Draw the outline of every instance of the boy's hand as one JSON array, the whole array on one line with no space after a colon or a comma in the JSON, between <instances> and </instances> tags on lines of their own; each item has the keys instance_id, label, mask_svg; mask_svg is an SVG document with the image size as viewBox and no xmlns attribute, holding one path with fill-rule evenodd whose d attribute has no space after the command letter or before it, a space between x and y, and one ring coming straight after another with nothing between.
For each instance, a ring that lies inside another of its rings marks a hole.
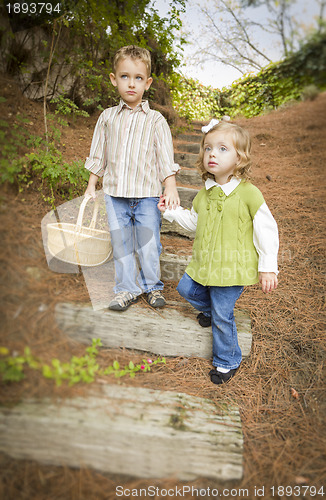
<instances>
[{"instance_id":1,"label":"boy's hand","mask_svg":"<svg viewBox=\"0 0 326 500\"><path fill-rule=\"evenodd\" d=\"M263 293L267 293L276 289L278 284L278 280L276 274L272 272L260 272L259 275L259 280L261 284Z\"/></svg>"},{"instance_id":2,"label":"boy's hand","mask_svg":"<svg viewBox=\"0 0 326 500\"><path fill-rule=\"evenodd\" d=\"M165 206L165 207L170 209L175 208L180 205L180 200L177 189L175 188L166 188L164 192Z\"/></svg>"},{"instance_id":3,"label":"boy's hand","mask_svg":"<svg viewBox=\"0 0 326 500\"><path fill-rule=\"evenodd\" d=\"M85 198L87 196L91 196L94 200L96 197L96 192L95 187L88 187L85 192L84 194Z\"/></svg>"},{"instance_id":4,"label":"boy's hand","mask_svg":"<svg viewBox=\"0 0 326 500\"><path fill-rule=\"evenodd\" d=\"M94 175L96 174L91 173L89 179L87 188L84 194L84 196L90 195L94 200L96 197L96 185L98 180L98 176Z\"/></svg>"},{"instance_id":5,"label":"boy's hand","mask_svg":"<svg viewBox=\"0 0 326 500\"><path fill-rule=\"evenodd\" d=\"M158 204L157 205L158 209L162 212L164 212L166 209L165 202L165 198L162 194L160 197L160 200Z\"/></svg>"},{"instance_id":6,"label":"boy's hand","mask_svg":"<svg viewBox=\"0 0 326 500\"><path fill-rule=\"evenodd\" d=\"M170 209L173 208L180 206L180 200L177 189L176 184L175 175L171 175L164 180L165 188L164 193L165 203L165 207Z\"/></svg>"}]
</instances>

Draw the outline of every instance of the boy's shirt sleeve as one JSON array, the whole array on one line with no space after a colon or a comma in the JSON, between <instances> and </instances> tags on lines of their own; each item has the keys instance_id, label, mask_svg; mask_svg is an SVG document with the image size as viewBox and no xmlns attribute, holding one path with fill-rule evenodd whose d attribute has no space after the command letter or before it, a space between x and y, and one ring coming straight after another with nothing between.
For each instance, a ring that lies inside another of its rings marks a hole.
<instances>
[{"instance_id":1,"label":"boy's shirt sleeve","mask_svg":"<svg viewBox=\"0 0 326 500\"><path fill-rule=\"evenodd\" d=\"M156 124L155 134L156 154L159 177L160 181L162 182L168 177L175 174L180 170L180 166L174 162L174 154L172 137L170 129L164 117L162 115Z\"/></svg>"},{"instance_id":2,"label":"boy's shirt sleeve","mask_svg":"<svg viewBox=\"0 0 326 500\"><path fill-rule=\"evenodd\" d=\"M107 155L106 153L107 143L105 131L105 127L104 112L102 112L99 118L95 127L89 157L86 157L85 168L97 176L102 177L104 173L106 166L106 161Z\"/></svg>"},{"instance_id":3,"label":"boy's shirt sleeve","mask_svg":"<svg viewBox=\"0 0 326 500\"><path fill-rule=\"evenodd\" d=\"M253 220L253 242L259 256L258 267L258 272L273 272L278 274L277 256L279 247L279 240L277 224L266 203L264 202L257 211Z\"/></svg>"},{"instance_id":4,"label":"boy's shirt sleeve","mask_svg":"<svg viewBox=\"0 0 326 500\"><path fill-rule=\"evenodd\" d=\"M180 206L174 209L168 209L163 213L163 217L170 222L176 221L179 224L187 231L195 231L197 226L198 215L192 206L191 210L185 209Z\"/></svg>"}]
</instances>

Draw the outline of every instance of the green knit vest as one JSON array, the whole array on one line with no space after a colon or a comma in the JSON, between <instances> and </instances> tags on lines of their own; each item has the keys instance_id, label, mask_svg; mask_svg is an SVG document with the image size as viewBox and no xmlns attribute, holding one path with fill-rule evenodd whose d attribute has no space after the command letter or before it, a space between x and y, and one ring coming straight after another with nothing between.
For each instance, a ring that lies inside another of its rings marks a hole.
<instances>
[{"instance_id":1,"label":"green knit vest","mask_svg":"<svg viewBox=\"0 0 326 500\"><path fill-rule=\"evenodd\" d=\"M258 282L258 255L253 243L253 220L258 209L265 202L260 190L248 182L242 181L228 197L218 185L208 189L204 188L199 191L193 202L194 209L198 215L198 220L191 261L186 270L187 274L195 281L205 286L241 286L254 284Z\"/></svg>"}]
</instances>

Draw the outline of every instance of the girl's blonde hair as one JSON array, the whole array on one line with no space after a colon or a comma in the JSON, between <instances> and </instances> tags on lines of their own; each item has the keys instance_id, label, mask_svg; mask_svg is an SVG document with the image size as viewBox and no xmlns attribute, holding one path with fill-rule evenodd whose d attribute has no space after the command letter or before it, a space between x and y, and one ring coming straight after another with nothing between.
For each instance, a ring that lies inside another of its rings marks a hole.
<instances>
[{"instance_id":1,"label":"girl's blonde hair","mask_svg":"<svg viewBox=\"0 0 326 500\"><path fill-rule=\"evenodd\" d=\"M151 73L151 57L150 53L147 49L133 45L128 45L130 46L125 46L119 49L116 53L114 57L113 64L113 73L116 73L117 66L120 61L125 59L129 57L134 60L138 59L144 63L146 67L148 76L149 77Z\"/></svg>"},{"instance_id":2,"label":"girl's blonde hair","mask_svg":"<svg viewBox=\"0 0 326 500\"><path fill-rule=\"evenodd\" d=\"M235 167L233 174L235 177L246 180L250 180L251 157L250 159L251 141L248 131L235 124L224 121L222 121L213 127L207 133L203 135L200 146L200 150L198 159L196 163L196 166L204 182L209 178L211 178L215 180L214 175L206 171L203 164L204 150L204 144L207 135L215 131L221 131L232 135L233 143L236 151L239 156L239 162Z\"/></svg>"}]
</instances>

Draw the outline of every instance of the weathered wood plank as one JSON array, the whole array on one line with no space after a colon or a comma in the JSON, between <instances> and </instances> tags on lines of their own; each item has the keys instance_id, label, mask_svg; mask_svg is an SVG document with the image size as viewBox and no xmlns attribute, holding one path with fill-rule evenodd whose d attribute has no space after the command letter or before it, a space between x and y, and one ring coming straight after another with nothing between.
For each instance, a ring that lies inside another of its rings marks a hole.
<instances>
[{"instance_id":1,"label":"weathered wood plank","mask_svg":"<svg viewBox=\"0 0 326 500\"><path fill-rule=\"evenodd\" d=\"M196 169L184 168L183 168L177 172L176 179L177 183L184 184L182 185L187 185L187 184L195 186L202 187L203 183L201 177L199 173Z\"/></svg>"},{"instance_id":2,"label":"weathered wood plank","mask_svg":"<svg viewBox=\"0 0 326 500\"><path fill-rule=\"evenodd\" d=\"M239 412L237 406L218 408L212 401L179 393L113 385L94 389L87 399L79 397L55 401L51 399L36 400L32 399L25 400L13 408L0 407L0 451L16 459L26 459L59 466L86 467L109 473L122 474L143 478L166 478L171 477L183 480L205 477L223 481L241 479L243 472L242 465L243 439Z\"/></svg>"},{"instance_id":3,"label":"weathered wood plank","mask_svg":"<svg viewBox=\"0 0 326 500\"><path fill-rule=\"evenodd\" d=\"M190 168L194 168L196 162L198 158L198 154L190 153L185 153L175 152L174 157L175 162L176 162L182 166Z\"/></svg>"},{"instance_id":4,"label":"weathered wood plank","mask_svg":"<svg viewBox=\"0 0 326 500\"><path fill-rule=\"evenodd\" d=\"M149 308L140 307L135 304L122 313L109 310L96 311L89 305L66 303L56 304L55 315L59 328L70 337L80 342L89 344L93 338L100 338L104 346L114 348L123 347L157 354L165 356L182 356L187 357L196 356L208 359L212 358L212 336L211 327L203 328L197 323L195 311L193 318L184 316L178 311L170 307L166 307L158 312ZM244 357L249 356L252 338L251 331L251 322L247 313L236 310L236 321L240 346Z\"/></svg>"},{"instance_id":5,"label":"weathered wood plank","mask_svg":"<svg viewBox=\"0 0 326 500\"><path fill-rule=\"evenodd\" d=\"M173 235L186 237L189 239L194 239L195 237L195 231L188 231L182 227L176 222L172 222L172 223L163 218L162 217L161 233L164 234L169 234Z\"/></svg>"},{"instance_id":6,"label":"weathered wood plank","mask_svg":"<svg viewBox=\"0 0 326 500\"><path fill-rule=\"evenodd\" d=\"M193 200L198 192L199 192L199 189L186 187L178 187L177 189L179 194L181 205L185 208L191 208Z\"/></svg>"},{"instance_id":7,"label":"weathered wood plank","mask_svg":"<svg viewBox=\"0 0 326 500\"><path fill-rule=\"evenodd\" d=\"M192 134L188 133L180 134L177 136L177 140L180 141L185 141L195 143L201 144L200 143L203 136L203 135L202 131L201 133L194 133ZM177 144L176 145L177 147Z\"/></svg>"},{"instance_id":8,"label":"weathered wood plank","mask_svg":"<svg viewBox=\"0 0 326 500\"><path fill-rule=\"evenodd\" d=\"M183 275L187 266L190 262L191 256L183 254L176 254L162 253L160 257L161 279L163 282L171 280L174 281L179 281Z\"/></svg>"},{"instance_id":9,"label":"weathered wood plank","mask_svg":"<svg viewBox=\"0 0 326 500\"><path fill-rule=\"evenodd\" d=\"M179 141L177 145L179 151L186 152L194 154L198 154L200 150L200 141L196 140L198 141L191 142L187 141L181 143Z\"/></svg>"}]
</instances>

